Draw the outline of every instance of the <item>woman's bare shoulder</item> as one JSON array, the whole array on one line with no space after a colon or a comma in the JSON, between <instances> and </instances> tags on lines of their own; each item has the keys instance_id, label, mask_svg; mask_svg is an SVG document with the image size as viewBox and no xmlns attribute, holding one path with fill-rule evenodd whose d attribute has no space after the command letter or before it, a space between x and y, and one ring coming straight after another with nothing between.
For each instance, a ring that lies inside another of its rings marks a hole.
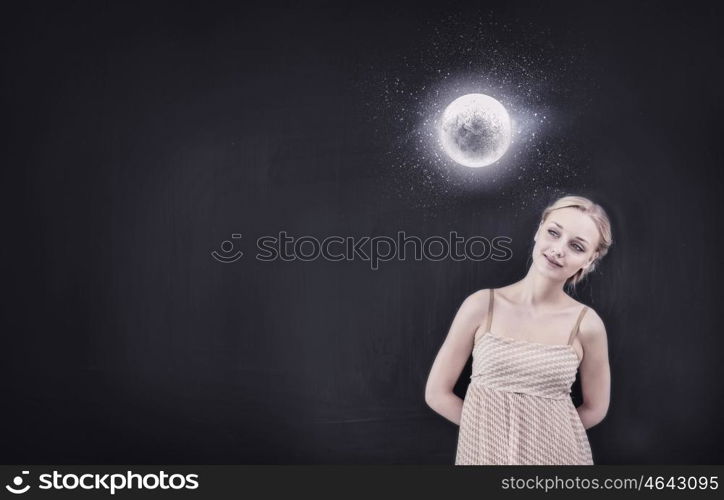
<instances>
[{"instance_id":1,"label":"woman's bare shoulder","mask_svg":"<svg viewBox=\"0 0 724 500\"><path fill-rule=\"evenodd\" d=\"M604 322L596 310L590 306L586 306L587 310L581 321L579 328L579 333L582 337L591 339L594 338L606 338L606 330Z\"/></svg>"},{"instance_id":2,"label":"woman's bare shoulder","mask_svg":"<svg viewBox=\"0 0 724 500\"><path fill-rule=\"evenodd\" d=\"M568 296L570 302L569 303L570 307L574 309L582 310L584 307L588 309L585 316L592 315L598 316L594 308L582 302L577 300L570 296Z\"/></svg>"},{"instance_id":3,"label":"woman's bare shoulder","mask_svg":"<svg viewBox=\"0 0 724 500\"><path fill-rule=\"evenodd\" d=\"M489 289L480 289L467 296L460 307L461 310L469 314L477 316L484 316L487 314L491 290Z\"/></svg>"}]
</instances>

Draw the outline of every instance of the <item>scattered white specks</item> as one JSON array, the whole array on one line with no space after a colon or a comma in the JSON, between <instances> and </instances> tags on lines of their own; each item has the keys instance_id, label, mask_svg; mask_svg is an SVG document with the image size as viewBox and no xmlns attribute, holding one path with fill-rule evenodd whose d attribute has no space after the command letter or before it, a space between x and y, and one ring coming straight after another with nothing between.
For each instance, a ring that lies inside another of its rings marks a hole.
<instances>
[{"instance_id":1,"label":"scattered white specks","mask_svg":"<svg viewBox=\"0 0 724 500\"><path fill-rule=\"evenodd\" d=\"M520 21L501 23L492 11L475 18L467 14L452 14L419 27L415 52L401 52L393 47L383 54L375 54L375 62L357 83L382 125L379 130L380 142L390 144L389 165L400 165L393 175L385 178L383 188L423 208L455 203L460 199L490 195L506 196L512 207L520 207L540 197L547 198L564 190L585 164L569 137L573 128L567 117L587 104L584 49L571 49L577 45L556 46L546 27ZM451 101L467 93L484 93L502 102L513 119L513 141L505 156L487 168L471 169L456 164L442 153L438 130L440 114Z\"/></svg>"}]
</instances>

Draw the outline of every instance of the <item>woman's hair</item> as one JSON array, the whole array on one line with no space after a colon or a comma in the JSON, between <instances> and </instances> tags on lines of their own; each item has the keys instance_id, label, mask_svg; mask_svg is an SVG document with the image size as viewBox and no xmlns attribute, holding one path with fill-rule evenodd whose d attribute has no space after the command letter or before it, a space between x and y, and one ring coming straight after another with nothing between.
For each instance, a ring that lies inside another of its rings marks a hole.
<instances>
[{"instance_id":1,"label":"woman's hair","mask_svg":"<svg viewBox=\"0 0 724 500\"><path fill-rule=\"evenodd\" d=\"M556 210L570 207L579 209L582 212L591 217L597 228L600 236L598 246L593 250L598 252L598 255L592 263L587 269L581 269L574 275L567 280L565 284L574 287L578 283L589 273L593 271L601 260L607 253L613 242L611 226L609 219L604 209L599 205L584 197L576 196L566 196L556 200L543 211L541 219L541 224L543 224L549 215Z\"/></svg>"}]
</instances>

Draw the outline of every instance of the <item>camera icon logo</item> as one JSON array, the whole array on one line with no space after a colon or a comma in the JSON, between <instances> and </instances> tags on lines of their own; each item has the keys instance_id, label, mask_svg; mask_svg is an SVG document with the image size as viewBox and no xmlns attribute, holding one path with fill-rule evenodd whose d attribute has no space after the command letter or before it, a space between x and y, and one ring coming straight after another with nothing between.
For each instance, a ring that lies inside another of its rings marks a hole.
<instances>
[{"instance_id":1,"label":"camera icon logo","mask_svg":"<svg viewBox=\"0 0 724 500\"><path fill-rule=\"evenodd\" d=\"M25 485L23 488L22 486L24 478L21 476L24 475L28 475L30 471L24 470L26 471L22 471L22 474L14 477L12 482L13 486L9 485L6 485L6 489L10 492L14 494L24 494L30 489L30 485Z\"/></svg>"}]
</instances>

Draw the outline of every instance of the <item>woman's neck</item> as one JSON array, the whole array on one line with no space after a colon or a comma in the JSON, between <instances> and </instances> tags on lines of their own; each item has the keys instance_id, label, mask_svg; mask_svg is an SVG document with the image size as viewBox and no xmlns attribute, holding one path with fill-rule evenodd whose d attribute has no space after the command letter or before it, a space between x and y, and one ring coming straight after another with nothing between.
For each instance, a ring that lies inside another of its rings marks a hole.
<instances>
[{"instance_id":1,"label":"woman's neck","mask_svg":"<svg viewBox=\"0 0 724 500\"><path fill-rule=\"evenodd\" d=\"M558 307L565 305L570 299L563 289L565 281L556 281L542 275L531 265L525 277L521 280L511 285L511 291L515 296L515 300L522 305L534 308L542 306L547 308L551 306Z\"/></svg>"}]
</instances>

